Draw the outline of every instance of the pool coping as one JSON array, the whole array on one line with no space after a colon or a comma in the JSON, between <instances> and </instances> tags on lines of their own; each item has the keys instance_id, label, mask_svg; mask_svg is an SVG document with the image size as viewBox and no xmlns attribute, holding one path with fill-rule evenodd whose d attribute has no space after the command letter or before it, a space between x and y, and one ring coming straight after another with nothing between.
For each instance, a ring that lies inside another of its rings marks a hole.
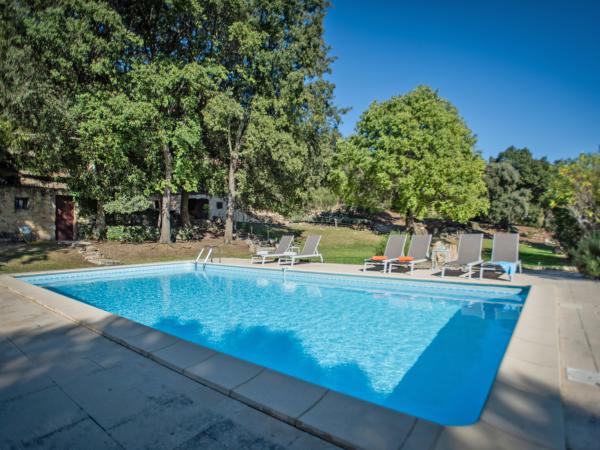
<instances>
[{"instance_id":1,"label":"pool coping","mask_svg":"<svg viewBox=\"0 0 600 450\"><path fill-rule=\"evenodd\" d=\"M556 293L551 285L533 285L529 287L529 294L478 423L466 426L444 426L354 398L181 339L21 280L17 276L26 276L102 270L106 267L0 275L1 284L44 307L196 381L305 431L343 447L372 449L447 448L537 448L562 449L565 441L559 387L558 338L556 323ZM159 265L187 264L191 261L114 266L118 269ZM353 276L343 272L323 272L293 268L295 272L304 272ZM426 280L433 283L456 283L456 281ZM382 277L377 274L360 274L364 277ZM252 266L257 269L280 270L261 266ZM476 280L469 280L475 285L484 285ZM239 267L239 263L225 265Z\"/></svg>"}]
</instances>

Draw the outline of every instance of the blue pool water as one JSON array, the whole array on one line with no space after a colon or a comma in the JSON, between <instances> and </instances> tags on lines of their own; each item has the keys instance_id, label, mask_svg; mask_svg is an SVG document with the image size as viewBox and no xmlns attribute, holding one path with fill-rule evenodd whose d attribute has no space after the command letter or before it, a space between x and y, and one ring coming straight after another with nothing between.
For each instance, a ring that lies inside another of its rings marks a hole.
<instances>
[{"instance_id":1,"label":"blue pool water","mask_svg":"<svg viewBox=\"0 0 600 450\"><path fill-rule=\"evenodd\" d=\"M284 280L283 271L209 265L205 271L187 263L143 267L23 277L24 280L176 336L319 385L387 407L446 425L466 425L477 421L518 318L528 292L526 287L482 286L409 280L376 279L365 277L287 272Z\"/></svg>"}]
</instances>

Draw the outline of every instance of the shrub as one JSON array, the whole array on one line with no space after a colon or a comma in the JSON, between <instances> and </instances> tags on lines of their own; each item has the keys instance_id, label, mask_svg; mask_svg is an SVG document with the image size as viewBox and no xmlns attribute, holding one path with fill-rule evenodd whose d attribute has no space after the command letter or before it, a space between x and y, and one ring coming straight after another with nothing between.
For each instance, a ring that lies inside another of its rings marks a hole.
<instances>
[{"instance_id":1,"label":"shrub","mask_svg":"<svg viewBox=\"0 0 600 450\"><path fill-rule=\"evenodd\" d=\"M159 236L159 231L157 227L145 226L124 226L120 225L118 226L109 226L107 229L107 239L112 241L127 242L133 242L156 241Z\"/></svg>"},{"instance_id":2,"label":"shrub","mask_svg":"<svg viewBox=\"0 0 600 450\"><path fill-rule=\"evenodd\" d=\"M583 231L574 217L567 208L553 208L552 213L551 228L562 249L568 252L572 257L576 250L579 242L583 236Z\"/></svg>"},{"instance_id":3,"label":"shrub","mask_svg":"<svg viewBox=\"0 0 600 450\"><path fill-rule=\"evenodd\" d=\"M176 228L172 229L172 240L178 241L193 241L202 239L207 230L207 226L192 225L191 227L184 227Z\"/></svg>"},{"instance_id":4,"label":"shrub","mask_svg":"<svg viewBox=\"0 0 600 450\"><path fill-rule=\"evenodd\" d=\"M600 279L600 231L595 231L581 240L574 253L574 262L580 272L593 278Z\"/></svg>"}]
</instances>

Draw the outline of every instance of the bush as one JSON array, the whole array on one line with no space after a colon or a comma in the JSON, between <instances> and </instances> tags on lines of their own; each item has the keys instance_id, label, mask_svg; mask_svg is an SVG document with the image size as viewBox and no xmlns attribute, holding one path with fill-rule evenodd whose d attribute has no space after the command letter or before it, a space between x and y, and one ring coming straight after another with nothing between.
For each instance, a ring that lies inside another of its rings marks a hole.
<instances>
[{"instance_id":1,"label":"bush","mask_svg":"<svg viewBox=\"0 0 600 450\"><path fill-rule=\"evenodd\" d=\"M596 231L581 240L574 253L574 262L580 272L593 278L600 279L600 231Z\"/></svg>"},{"instance_id":2,"label":"bush","mask_svg":"<svg viewBox=\"0 0 600 450\"><path fill-rule=\"evenodd\" d=\"M124 226L120 225L118 226L108 226L107 231L107 239L112 241L127 242L135 242L156 241L159 236L159 231L157 227L145 226Z\"/></svg>"},{"instance_id":3,"label":"bush","mask_svg":"<svg viewBox=\"0 0 600 450\"><path fill-rule=\"evenodd\" d=\"M76 229L76 238L79 240L89 240L94 239L94 228L93 224L82 223L78 223Z\"/></svg>"},{"instance_id":4,"label":"bush","mask_svg":"<svg viewBox=\"0 0 600 450\"><path fill-rule=\"evenodd\" d=\"M566 208L553 208L552 213L551 228L562 249L569 253L573 257L579 242L583 236L583 232L577 221Z\"/></svg>"},{"instance_id":5,"label":"bush","mask_svg":"<svg viewBox=\"0 0 600 450\"><path fill-rule=\"evenodd\" d=\"M201 226L197 225L193 225L190 227L186 227L174 228L172 231L172 240L178 241L194 241L203 239L203 238L207 231L208 225Z\"/></svg>"}]
</instances>

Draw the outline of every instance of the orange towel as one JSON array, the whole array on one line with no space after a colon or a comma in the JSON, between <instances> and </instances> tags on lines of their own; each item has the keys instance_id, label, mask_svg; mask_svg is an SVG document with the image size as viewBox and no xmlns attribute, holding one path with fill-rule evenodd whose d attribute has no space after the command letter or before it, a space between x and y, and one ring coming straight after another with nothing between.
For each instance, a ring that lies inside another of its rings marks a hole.
<instances>
[{"instance_id":1,"label":"orange towel","mask_svg":"<svg viewBox=\"0 0 600 450\"><path fill-rule=\"evenodd\" d=\"M384 261L388 259L386 256L373 256L371 259L374 261Z\"/></svg>"},{"instance_id":2,"label":"orange towel","mask_svg":"<svg viewBox=\"0 0 600 450\"><path fill-rule=\"evenodd\" d=\"M414 260L415 259L411 256L401 256L397 258L399 262L409 262Z\"/></svg>"}]
</instances>

